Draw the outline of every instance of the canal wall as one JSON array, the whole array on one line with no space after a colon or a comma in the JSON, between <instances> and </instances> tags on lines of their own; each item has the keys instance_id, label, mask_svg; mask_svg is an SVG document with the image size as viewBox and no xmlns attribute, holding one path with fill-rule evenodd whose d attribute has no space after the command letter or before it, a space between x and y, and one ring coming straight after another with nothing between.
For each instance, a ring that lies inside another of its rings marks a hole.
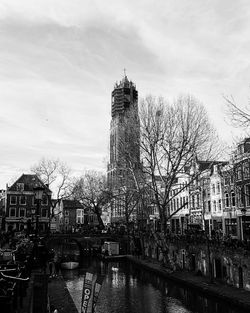
<instances>
[{"instance_id":1,"label":"canal wall","mask_svg":"<svg viewBox=\"0 0 250 313\"><path fill-rule=\"evenodd\" d=\"M210 297L212 299L216 299L224 302L231 306L234 311L238 312L237 308L240 309L240 312L250 312L250 301L249 292L235 287L216 283L211 283L208 278L195 275L193 273L186 271L178 271L174 272L167 269L163 267L159 261L155 261L151 259L144 259L132 256L127 256L127 259L135 265L141 270L146 270L162 277L166 278L167 281L171 281L175 283L181 287L188 288L188 290L197 290L198 294L203 294L205 298Z\"/></svg>"},{"instance_id":2,"label":"canal wall","mask_svg":"<svg viewBox=\"0 0 250 313\"><path fill-rule=\"evenodd\" d=\"M228 247L218 244L191 242L182 241L177 239L176 241L168 242L169 250L169 255L170 261L174 270L184 270L192 272L202 276L208 277L211 281L215 280L221 283L250 291L250 252L238 247ZM145 256L154 259L158 261L162 261L163 257L161 252L153 240L148 240L144 242L145 252Z\"/></svg>"}]
</instances>

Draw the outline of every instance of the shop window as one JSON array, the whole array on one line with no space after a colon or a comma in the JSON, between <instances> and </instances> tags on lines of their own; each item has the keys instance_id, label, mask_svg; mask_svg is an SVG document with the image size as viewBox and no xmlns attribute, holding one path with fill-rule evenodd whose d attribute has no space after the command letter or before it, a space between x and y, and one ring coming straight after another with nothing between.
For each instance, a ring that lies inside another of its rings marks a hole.
<instances>
[{"instance_id":1,"label":"shop window","mask_svg":"<svg viewBox=\"0 0 250 313\"><path fill-rule=\"evenodd\" d=\"M238 236L237 235L237 224L236 219L232 218L233 219L225 219L225 225L226 235Z\"/></svg>"}]
</instances>

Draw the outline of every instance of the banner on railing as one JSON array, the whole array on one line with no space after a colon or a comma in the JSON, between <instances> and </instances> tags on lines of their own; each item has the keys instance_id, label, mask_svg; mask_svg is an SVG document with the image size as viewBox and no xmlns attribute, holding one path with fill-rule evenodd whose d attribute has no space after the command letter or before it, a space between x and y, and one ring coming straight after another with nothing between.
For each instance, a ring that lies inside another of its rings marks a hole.
<instances>
[{"instance_id":1,"label":"banner on railing","mask_svg":"<svg viewBox=\"0 0 250 313\"><path fill-rule=\"evenodd\" d=\"M91 272L86 272L83 284L83 289L81 307L81 313L93 313L101 288L103 279L103 275L96 275Z\"/></svg>"},{"instance_id":2,"label":"banner on railing","mask_svg":"<svg viewBox=\"0 0 250 313\"><path fill-rule=\"evenodd\" d=\"M93 311L92 309L93 313L95 310L96 304L101 288L104 277L103 275L97 275L97 278L95 284L93 296Z\"/></svg>"}]
</instances>

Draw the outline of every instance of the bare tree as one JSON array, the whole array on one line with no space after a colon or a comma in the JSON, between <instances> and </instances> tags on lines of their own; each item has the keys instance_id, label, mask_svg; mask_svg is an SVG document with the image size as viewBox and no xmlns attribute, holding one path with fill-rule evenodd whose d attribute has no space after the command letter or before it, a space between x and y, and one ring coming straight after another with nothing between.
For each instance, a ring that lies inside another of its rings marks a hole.
<instances>
[{"instance_id":1,"label":"bare tree","mask_svg":"<svg viewBox=\"0 0 250 313\"><path fill-rule=\"evenodd\" d=\"M224 95L225 102L226 100L227 112L227 116L229 117L230 121L234 127L244 128L248 128L250 125L250 112L249 105L243 108L242 108L238 105L236 103L233 97L225 97Z\"/></svg>"},{"instance_id":2,"label":"bare tree","mask_svg":"<svg viewBox=\"0 0 250 313\"><path fill-rule=\"evenodd\" d=\"M179 177L183 175L189 175L189 184L200 174L196 171L191 174L190 170L195 159L211 160L215 160L218 155L218 139L214 130L210 123L205 109L200 102L191 96L181 96L172 104L167 103L163 98L157 99L151 96L141 100L139 115L140 137L134 139L140 147L142 165L140 169L140 175L135 175L136 171L131 164L127 163L134 179L136 188L146 190L152 195L152 205L156 206L159 216L161 228L160 234L153 231L152 234L167 261L168 255L168 246L166 242L167 228L167 223L174 215L185 207L188 203L182 203L174 212L170 213L169 207L173 198L183 191L187 186L180 186L174 196L171 192ZM137 124L130 119L130 127L126 127L133 133L133 129L132 124ZM130 159L128 152L125 158Z\"/></svg>"},{"instance_id":3,"label":"bare tree","mask_svg":"<svg viewBox=\"0 0 250 313\"><path fill-rule=\"evenodd\" d=\"M41 179L43 183L47 185L49 189L53 192L53 202L51 198L49 198L52 212L49 216L50 220L54 216L54 212L57 205L61 200L69 198L71 194L71 171L69 167L58 159L50 159L42 158L39 162L31 167L31 171L37 175Z\"/></svg>"},{"instance_id":4,"label":"bare tree","mask_svg":"<svg viewBox=\"0 0 250 313\"><path fill-rule=\"evenodd\" d=\"M73 198L81 202L85 208L94 213L97 217L100 227L104 229L104 225L101 217L102 211L103 206L108 203L110 198L110 194L107 189L107 183L106 176L102 173L95 171L87 171L81 177L75 180L72 187L72 194Z\"/></svg>"}]
</instances>

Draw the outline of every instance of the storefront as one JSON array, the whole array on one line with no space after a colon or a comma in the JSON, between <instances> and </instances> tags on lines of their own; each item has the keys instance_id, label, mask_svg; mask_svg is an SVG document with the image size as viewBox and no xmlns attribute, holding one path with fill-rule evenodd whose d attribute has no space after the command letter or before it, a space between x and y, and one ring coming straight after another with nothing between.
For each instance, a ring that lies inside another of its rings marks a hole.
<instances>
[{"instance_id":1,"label":"storefront","mask_svg":"<svg viewBox=\"0 0 250 313\"><path fill-rule=\"evenodd\" d=\"M237 237L237 219L235 218L226 218L225 221L225 233L228 237L229 236Z\"/></svg>"}]
</instances>

